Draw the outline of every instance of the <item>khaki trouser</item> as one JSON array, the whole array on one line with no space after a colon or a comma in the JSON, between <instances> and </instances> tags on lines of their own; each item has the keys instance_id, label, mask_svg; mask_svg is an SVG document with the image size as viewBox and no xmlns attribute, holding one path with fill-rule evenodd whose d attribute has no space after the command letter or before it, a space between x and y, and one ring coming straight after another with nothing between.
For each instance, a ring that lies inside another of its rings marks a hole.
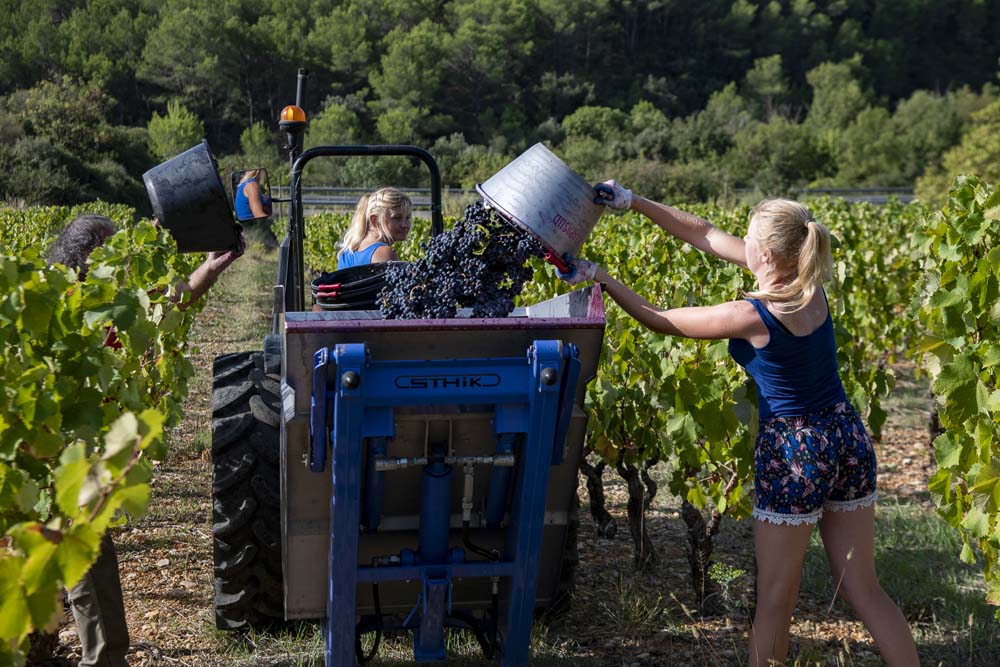
<instances>
[{"instance_id":1,"label":"khaki trouser","mask_svg":"<svg viewBox=\"0 0 1000 667\"><path fill-rule=\"evenodd\" d=\"M109 534L105 534L101 541L99 557L80 581L70 590L68 595L82 647L79 667L127 667L125 656L130 644L125 616L122 591L115 548Z\"/></svg>"}]
</instances>

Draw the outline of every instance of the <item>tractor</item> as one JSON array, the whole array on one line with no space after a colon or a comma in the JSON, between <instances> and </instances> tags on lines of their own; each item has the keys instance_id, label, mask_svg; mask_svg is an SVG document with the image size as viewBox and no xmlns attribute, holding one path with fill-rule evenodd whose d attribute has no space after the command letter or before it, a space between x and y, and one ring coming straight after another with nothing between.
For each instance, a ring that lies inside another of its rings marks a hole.
<instances>
[{"instance_id":1,"label":"tractor","mask_svg":"<svg viewBox=\"0 0 1000 667\"><path fill-rule=\"evenodd\" d=\"M473 632L484 653L506 667L527 664L531 625L537 612L564 604L573 586L576 565L577 473L586 427L583 404L587 381L595 376L605 323L600 288L585 288L490 319L468 316L431 320L387 320L375 309L312 309L303 254L306 221L302 197L303 168L312 160L364 156L398 156L422 161L431 176L431 235L443 233L441 178L436 161L426 149L408 145L302 146L306 118L301 106L307 74L300 69L295 105L282 110L280 126L287 136L291 172L287 203L286 233L279 247L271 329L259 350L223 354L214 360L212 406L214 607L217 627L234 631L301 619L325 619L328 667L348 667L371 659L383 634L410 632L416 663L444 660L447 627Z\"/></svg>"}]
</instances>

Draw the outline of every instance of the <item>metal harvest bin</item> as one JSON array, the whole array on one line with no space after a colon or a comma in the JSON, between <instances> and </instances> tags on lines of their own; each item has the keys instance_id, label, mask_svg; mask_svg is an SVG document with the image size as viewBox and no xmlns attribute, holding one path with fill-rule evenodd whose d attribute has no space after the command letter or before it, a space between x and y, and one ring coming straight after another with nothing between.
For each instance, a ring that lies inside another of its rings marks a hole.
<instances>
[{"instance_id":1,"label":"metal harvest bin","mask_svg":"<svg viewBox=\"0 0 1000 667\"><path fill-rule=\"evenodd\" d=\"M310 403L313 390L313 358L317 349L351 343L364 343L371 359L380 361L523 357L534 340L554 340L577 346L581 368L559 464L550 467L536 593L536 607L549 607L558 597L568 528L576 521L577 470L585 434L586 418L583 405L587 382L595 377L606 322L600 288L590 286L513 312L504 319L472 319L465 310L452 320L384 320L377 311L289 312L284 315L285 344L283 366L289 372L282 388L283 400L281 459L282 544L286 619L326 617L329 579L331 476L310 472ZM497 452L493 410L478 406L451 405L402 408L395 410L395 437L391 445L391 457L423 457L431 445L447 444L448 451L463 456L488 456ZM368 565L374 557L416 548L420 521L421 469L409 468L386 473L381 519L377 531L360 534L358 565ZM473 525L476 542L486 548L500 548L504 530L486 527L482 511L488 493L490 466L476 466ZM491 604L490 583L480 578L456 579L451 589L451 605L457 609L485 609ZM380 591L382 614L410 612L420 592L420 581L384 582ZM463 478L453 475L449 545L461 546ZM374 603L368 586L357 586L357 614L372 613Z\"/></svg>"}]
</instances>

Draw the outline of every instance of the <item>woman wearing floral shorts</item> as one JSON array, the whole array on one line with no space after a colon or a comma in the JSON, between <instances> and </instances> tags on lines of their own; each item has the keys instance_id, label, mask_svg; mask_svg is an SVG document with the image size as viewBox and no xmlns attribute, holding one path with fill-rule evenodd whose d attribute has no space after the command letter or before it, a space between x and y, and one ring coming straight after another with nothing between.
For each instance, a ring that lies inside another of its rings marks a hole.
<instances>
[{"instance_id":1,"label":"woman wearing floral shorts","mask_svg":"<svg viewBox=\"0 0 1000 667\"><path fill-rule=\"evenodd\" d=\"M703 251L750 270L757 280L757 290L747 294L748 298L713 306L659 309L593 263L577 259L575 273L563 277L573 284L592 279L604 284L609 295L640 323L660 333L699 339L729 339L730 354L752 377L758 389L759 427L755 450L754 542L757 565L757 604L750 636L749 666L784 664L788 653L791 617L798 595L802 565L814 524L818 525L838 591L852 606L873 637L885 662L892 667L912 667L920 664L907 620L878 583L874 560L874 504L877 498L875 454L860 418L847 399L839 377L833 323L822 284L831 274L830 234L801 203L785 200L764 201L753 210L746 235L738 239L694 215L636 196L612 180L596 186L599 204L639 211L673 235Z\"/></svg>"}]
</instances>

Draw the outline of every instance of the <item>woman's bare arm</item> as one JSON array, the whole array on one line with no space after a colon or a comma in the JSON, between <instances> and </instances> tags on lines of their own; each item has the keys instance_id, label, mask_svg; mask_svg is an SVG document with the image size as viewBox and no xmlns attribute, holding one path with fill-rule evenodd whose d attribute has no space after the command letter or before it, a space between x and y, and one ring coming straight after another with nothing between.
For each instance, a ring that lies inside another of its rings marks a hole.
<instances>
[{"instance_id":1,"label":"woman's bare arm","mask_svg":"<svg viewBox=\"0 0 1000 667\"><path fill-rule=\"evenodd\" d=\"M767 343L768 331L753 306L747 301L728 302L714 306L661 309L652 304L623 283L607 274L603 268L598 268L595 280L605 285L606 291L619 305L642 325L659 333L696 339L716 339L739 338L750 340L752 344L762 345Z\"/></svg>"},{"instance_id":2,"label":"woman's bare arm","mask_svg":"<svg viewBox=\"0 0 1000 667\"><path fill-rule=\"evenodd\" d=\"M637 195L633 195L631 209L644 215L672 235L703 251L747 269L744 243L743 239L723 231L702 218L667 205L653 201Z\"/></svg>"},{"instance_id":3,"label":"woman's bare arm","mask_svg":"<svg viewBox=\"0 0 1000 667\"><path fill-rule=\"evenodd\" d=\"M394 249L389 244L376 249L372 256L372 263L380 263L398 260L398 257Z\"/></svg>"}]
</instances>

